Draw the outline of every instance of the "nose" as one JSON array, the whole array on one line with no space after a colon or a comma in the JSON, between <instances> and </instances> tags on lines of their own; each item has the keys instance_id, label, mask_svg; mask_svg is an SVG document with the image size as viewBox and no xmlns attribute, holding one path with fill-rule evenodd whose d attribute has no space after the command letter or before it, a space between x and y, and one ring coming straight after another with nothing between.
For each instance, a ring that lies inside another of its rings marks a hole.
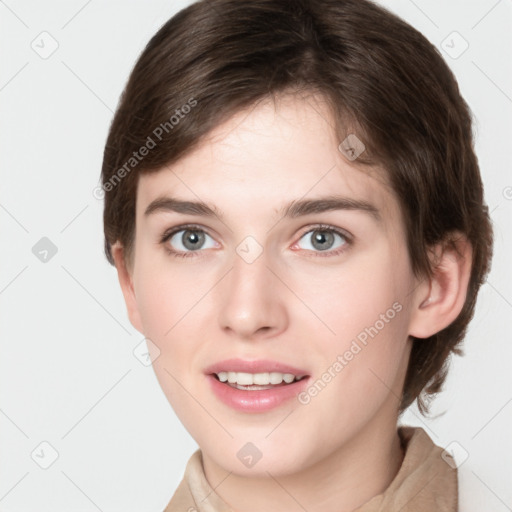
<instances>
[{"instance_id":1,"label":"nose","mask_svg":"<svg viewBox=\"0 0 512 512\"><path fill-rule=\"evenodd\" d=\"M219 310L218 317L221 329L236 339L251 340L274 337L287 328L289 318L285 303L286 297L286 288L280 276L276 265L271 262L265 250L253 262L237 253L233 257L232 268L220 284L216 298Z\"/></svg>"}]
</instances>

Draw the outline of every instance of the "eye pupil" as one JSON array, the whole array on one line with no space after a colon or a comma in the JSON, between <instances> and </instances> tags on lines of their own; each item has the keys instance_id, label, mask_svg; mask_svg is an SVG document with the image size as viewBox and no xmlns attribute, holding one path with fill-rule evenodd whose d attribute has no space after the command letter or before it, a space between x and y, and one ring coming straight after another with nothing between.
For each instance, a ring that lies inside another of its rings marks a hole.
<instances>
[{"instance_id":1,"label":"eye pupil","mask_svg":"<svg viewBox=\"0 0 512 512\"><path fill-rule=\"evenodd\" d=\"M317 248L318 248L322 250L325 250L326 246L331 246L334 240L334 234L326 231L316 231L313 233L316 233L314 237L314 244L312 244ZM316 243L318 243L319 247L315 246Z\"/></svg>"},{"instance_id":2,"label":"eye pupil","mask_svg":"<svg viewBox=\"0 0 512 512\"><path fill-rule=\"evenodd\" d=\"M182 242L184 246L188 249L193 250L198 249L196 248L202 244L200 242L204 241L204 234L200 232L191 230L185 230L182 237ZM189 241L191 245L189 247Z\"/></svg>"}]
</instances>

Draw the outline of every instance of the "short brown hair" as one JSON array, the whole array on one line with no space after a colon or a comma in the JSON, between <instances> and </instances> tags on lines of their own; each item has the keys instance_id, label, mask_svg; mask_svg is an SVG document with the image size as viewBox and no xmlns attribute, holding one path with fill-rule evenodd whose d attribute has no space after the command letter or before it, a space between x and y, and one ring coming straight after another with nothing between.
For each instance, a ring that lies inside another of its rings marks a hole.
<instances>
[{"instance_id":1,"label":"short brown hair","mask_svg":"<svg viewBox=\"0 0 512 512\"><path fill-rule=\"evenodd\" d=\"M492 254L493 235L473 144L471 111L459 92L457 81L436 48L419 32L386 9L364 0L202 0L187 7L168 20L149 42L134 67L118 105L106 143L102 172L102 186L105 192L104 219L105 253L112 264L111 244L120 241L131 259L135 226L135 210L138 175L168 166L194 149L209 132L232 115L278 93L309 91L320 93L330 104L340 142L352 130L366 145L365 153L353 163L361 166L373 164L383 167L400 203L406 228L409 255L416 276L432 276L429 248L439 242L449 242L451 233L458 231L466 235L472 246L472 269L465 303L454 323L427 339L414 339L401 402L401 412L416 399L423 414L428 411L427 399L440 390L447 374L448 355L462 353L459 347L474 312L478 290L488 273Z\"/></svg>"}]
</instances>

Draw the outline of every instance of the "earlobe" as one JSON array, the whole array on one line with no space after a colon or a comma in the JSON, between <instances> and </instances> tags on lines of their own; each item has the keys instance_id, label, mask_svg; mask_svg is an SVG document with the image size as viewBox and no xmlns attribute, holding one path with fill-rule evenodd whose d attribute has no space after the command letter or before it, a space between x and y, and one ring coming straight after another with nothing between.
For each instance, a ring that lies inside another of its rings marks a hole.
<instances>
[{"instance_id":1,"label":"earlobe","mask_svg":"<svg viewBox=\"0 0 512 512\"><path fill-rule=\"evenodd\" d=\"M124 247L117 241L111 248L114 261L117 270L119 283L123 294L130 322L135 329L142 333L143 333L142 326L133 284L132 273L128 268L125 260Z\"/></svg>"},{"instance_id":2,"label":"earlobe","mask_svg":"<svg viewBox=\"0 0 512 512\"><path fill-rule=\"evenodd\" d=\"M472 250L471 245L465 236L459 233L454 233L449 242L440 243L433 248L433 259L432 263L433 275L418 288L413 301L414 310L412 314L409 335L419 338L427 338L442 330L452 323L460 313L464 305L467 293L471 271L472 259Z\"/></svg>"}]
</instances>

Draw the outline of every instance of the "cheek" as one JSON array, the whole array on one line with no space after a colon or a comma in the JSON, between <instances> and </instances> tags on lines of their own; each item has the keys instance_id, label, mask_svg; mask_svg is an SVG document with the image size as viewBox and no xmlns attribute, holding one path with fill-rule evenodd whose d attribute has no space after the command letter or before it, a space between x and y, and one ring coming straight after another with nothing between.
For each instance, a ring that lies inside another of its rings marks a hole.
<instances>
[{"instance_id":1,"label":"cheek","mask_svg":"<svg viewBox=\"0 0 512 512\"><path fill-rule=\"evenodd\" d=\"M136 277L135 286L138 307L145 337L153 342L152 354L152 366L161 387L168 400L182 421L186 423L190 415L199 414L191 405L191 399L182 388L190 389L189 376L193 374L192 364L197 348L198 340L187 331L200 313L199 301L204 292L199 286L187 286L187 275L182 272L173 271L170 266L147 261L144 266L141 258L140 271Z\"/></svg>"},{"instance_id":2,"label":"cheek","mask_svg":"<svg viewBox=\"0 0 512 512\"><path fill-rule=\"evenodd\" d=\"M316 303L318 315L330 329L332 333L323 337L321 349L326 369L339 362L330 373L336 373L338 386L345 396L347 390L360 389L354 396L360 396L360 392L366 390L366 396L377 387L385 388L381 381L392 386L403 365L403 357L406 349L409 320L409 313L407 299L412 280L406 259L400 260L390 251L382 250L359 262L334 280L329 281Z\"/></svg>"},{"instance_id":3,"label":"cheek","mask_svg":"<svg viewBox=\"0 0 512 512\"><path fill-rule=\"evenodd\" d=\"M342 340L349 340L360 335L364 339L364 333L373 326L379 331L389 331L389 324L402 324L396 320L403 320L404 300L411 285L407 266L384 248L383 250L375 251L339 267L337 271L332 270L308 279L303 279L300 286L303 291L304 301L312 304L312 308L330 329L332 334Z\"/></svg>"},{"instance_id":4,"label":"cheek","mask_svg":"<svg viewBox=\"0 0 512 512\"><path fill-rule=\"evenodd\" d=\"M159 258L146 259L145 262L142 256L139 261L139 266L134 278L134 282L137 304L144 330L144 334L148 337L153 336L157 339L164 340L172 337L174 332L187 323L197 314L197 306L205 292L204 288L192 273L183 271L183 267L163 261Z\"/></svg>"},{"instance_id":5,"label":"cheek","mask_svg":"<svg viewBox=\"0 0 512 512\"><path fill-rule=\"evenodd\" d=\"M189 378L198 371L193 365L204 338L198 332L197 326L204 323L205 312L204 307L205 301L201 301L212 285L205 280L197 279L197 272L184 270L186 266L170 262L158 257L144 259L140 257L138 271L135 275L135 288L139 312L145 337L150 339L157 348L154 348L153 368L161 386L171 403L179 408L182 393L180 384L190 387Z\"/></svg>"}]
</instances>

